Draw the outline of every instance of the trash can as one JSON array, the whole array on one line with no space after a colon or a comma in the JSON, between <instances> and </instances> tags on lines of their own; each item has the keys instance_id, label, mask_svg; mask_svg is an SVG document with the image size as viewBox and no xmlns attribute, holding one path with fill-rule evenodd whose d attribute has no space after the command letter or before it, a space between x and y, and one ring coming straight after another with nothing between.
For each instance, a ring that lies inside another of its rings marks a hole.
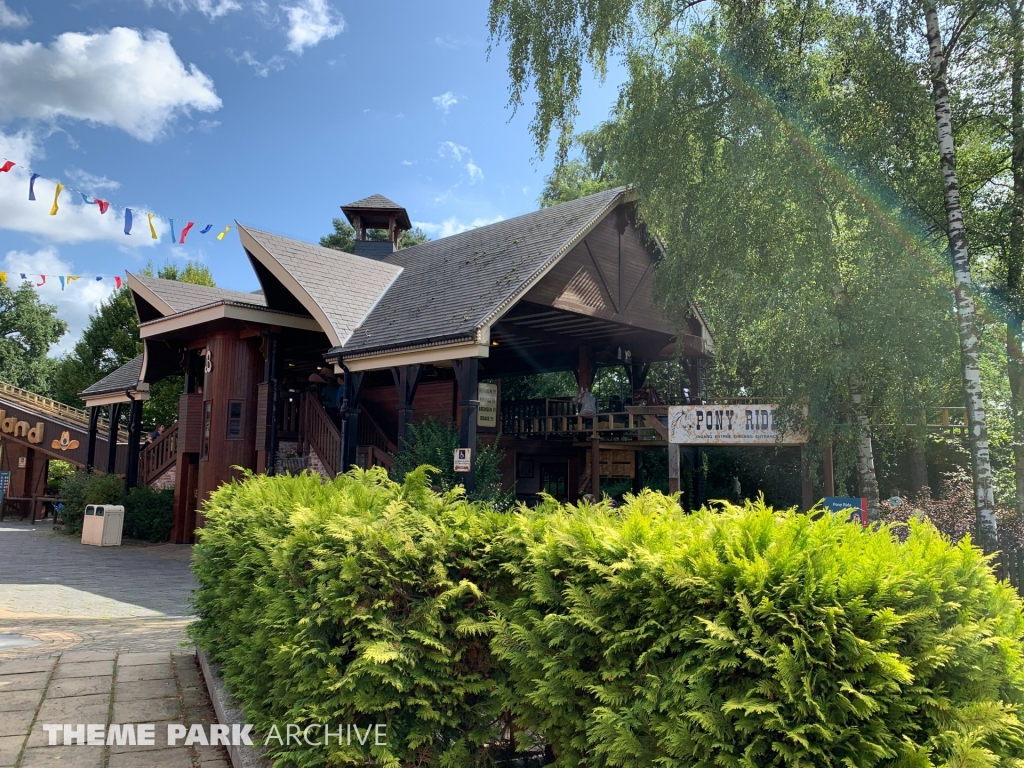
<instances>
[{"instance_id":1,"label":"trash can","mask_svg":"<svg viewBox=\"0 0 1024 768\"><path fill-rule=\"evenodd\" d=\"M88 505L84 513L81 543L98 546L120 546L121 542L124 514L124 507L119 505Z\"/></svg>"}]
</instances>

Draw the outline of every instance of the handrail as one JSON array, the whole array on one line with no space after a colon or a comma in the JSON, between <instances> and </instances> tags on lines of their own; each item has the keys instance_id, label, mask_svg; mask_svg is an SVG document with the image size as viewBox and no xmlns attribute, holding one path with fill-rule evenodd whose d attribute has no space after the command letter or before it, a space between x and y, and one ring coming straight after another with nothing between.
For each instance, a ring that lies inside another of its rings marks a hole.
<instances>
[{"instance_id":1,"label":"handrail","mask_svg":"<svg viewBox=\"0 0 1024 768\"><path fill-rule=\"evenodd\" d=\"M391 441L364 404L360 410L360 418L358 422L357 439L357 445L372 445L381 452L388 454L397 454L398 450L397 446Z\"/></svg>"},{"instance_id":2,"label":"handrail","mask_svg":"<svg viewBox=\"0 0 1024 768\"><path fill-rule=\"evenodd\" d=\"M178 422L175 422L160 435L157 439L143 447L140 453L140 479L145 484L149 484L174 465L177 455Z\"/></svg>"},{"instance_id":3,"label":"handrail","mask_svg":"<svg viewBox=\"0 0 1024 768\"><path fill-rule=\"evenodd\" d=\"M336 476L341 460L341 435L336 425L323 408L315 394L311 392L306 392L301 415L303 426L302 432L304 440L312 450L316 452L327 472L332 478Z\"/></svg>"},{"instance_id":4,"label":"handrail","mask_svg":"<svg viewBox=\"0 0 1024 768\"><path fill-rule=\"evenodd\" d=\"M88 412L14 386L5 382L0 381L0 395L4 395L13 400L27 405L37 412L53 415L77 426L88 428L89 418ZM106 430L106 419L99 419L99 425Z\"/></svg>"}]
</instances>

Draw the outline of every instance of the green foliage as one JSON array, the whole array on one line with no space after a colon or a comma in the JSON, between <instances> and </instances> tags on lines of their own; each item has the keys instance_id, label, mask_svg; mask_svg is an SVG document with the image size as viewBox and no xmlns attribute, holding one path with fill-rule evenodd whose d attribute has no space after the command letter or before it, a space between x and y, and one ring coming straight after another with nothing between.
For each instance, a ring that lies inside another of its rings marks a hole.
<instances>
[{"instance_id":1,"label":"green foliage","mask_svg":"<svg viewBox=\"0 0 1024 768\"><path fill-rule=\"evenodd\" d=\"M685 516L669 498L646 492L616 511L601 505L562 508L551 502L518 518L527 560L510 565L520 595L497 611L492 649L508 667L509 682L501 695L519 727L545 735L561 766L789 766L834 765L863 766L1017 765L1024 756L1024 729L1018 710L1024 696L1021 646L1024 624L1020 601L1009 584L996 582L983 555L966 542L953 546L931 526L914 521L903 545L885 527L867 533L837 517L774 512L760 503Z\"/></svg>"},{"instance_id":2,"label":"green foliage","mask_svg":"<svg viewBox=\"0 0 1024 768\"><path fill-rule=\"evenodd\" d=\"M354 253L355 229L344 220L336 217L332 221L334 232L329 235L320 238L320 246L350 253ZM402 231L399 238L398 249L411 247L428 241L429 237L418 227L408 231ZM368 229L367 238L372 241L385 241L389 240L388 230L376 229Z\"/></svg>"},{"instance_id":3,"label":"green foliage","mask_svg":"<svg viewBox=\"0 0 1024 768\"><path fill-rule=\"evenodd\" d=\"M119 505L124 504L124 479L116 474L87 473L82 469L64 476L61 481L60 494L64 505L61 514L65 527L65 534L80 535L85 508L88 504L106 504Z\"/></svg>"},{"instance_id":4,"label":"green foliage","mask_svg":"<svg viewBox=\"0 0 1024 768\"><path fill-rule=\"evenodd\" d=\"M398 485L379 470L351 472L325 484L314 476L252 477L220 487L209 500L192 563L199 582L193 636L222 666L226 680L259 730L286 723L387 723L387 747L274 747L278 765L473 766L494 752L511 721L520 750L549 749L557 766L922 766L1016 766L1024 759L1023 605L1009 584L996 582L985 556L966 539L954 545L929 524L913 520L904 532L882 526L867 532L837 516L775 512L760 502L685 515L673 499L651 492L626 497L625 506L543 504L511 516L465 501L459 492L431 493L423 466Z\"/></svg>"},{"instance_id":5,"label":"green foliage","mask_svg":"<svg viewBox=\"0 0 1024 768\"><path fill-rule=\"evenodd\" d=\"M56 317L56 306L41 303L35 290L29 282L24 282L15 289L0 281L0 381L43 394L50 394L53 362L47 355L50 348L67 331L67 324Z\"/></svg>"},{"instance_id":6,"label":"green foliage","mask_svg":"<svg viewBox=\"0 0 1024 768\"><path fill-rule=\"evenodd\" d=\"M155 490L147 486L137 486L124 495L125 514L123 534L128 537L153 542L163 542L169 539L173 521L173 490Z\"/></svg>"},{"instance_id":7,"label":"green foliage","mask_svg":"<svg viewBox=\"0 0 1024 768\"><path fill-rule=\"evenodd\" d=\"M205 527L199 530L192 562L199 584L194 600L199 618L188 631L220 663L225 679L259 732L273 725L319 723L387 724L387 746L336 745L312 748L293 745L275 748L276 765L317 766L366 765L470 766L480 763L500 712L494 697L494 683L501 675L492 668L486 634L488 607L507 579L499 573L501 535L511 517L466 503L459 490L437 495L429 490L427 467L406 474L403 485L389 480L382 469L352 471L324 484L317 475L253 476L221 486L204 505Z\"/></svg>"},{"instance_id":8,"label":"green foliage","mask_svg":"<svg viewBox=\"0 0 1024 768\"><path fill-rule=\"evenodd\" d=\"M409 426L409 434L404 450L395 455L395 466L392 472L394 480L402 482L409 473L424 465L435 468L433 480L442 492L448 492L460 485L461 480L454 471L453 458L454 450L459 447L459 434L453 422L429 416ZM469 498L490 503L498 509L508 509L514 504L515 498L514 488L503 492L500 464L505 454L498 446L496 437L494 444L479 448L475 462L475 477L476 487Z\"/></svg>"},{"instance_id":9,"label":"green foliage","mask_svg":"<svg viewBox=\"0 0 1024 768\"><path fill-rule=\"evenodd\" d=\"M60 489L64 478L77 471L75 465L68 462L57 459L50 459L48 466L48 472L46 485L48 493L52 493L56 494Z\"/></svg>"}]
</instances>

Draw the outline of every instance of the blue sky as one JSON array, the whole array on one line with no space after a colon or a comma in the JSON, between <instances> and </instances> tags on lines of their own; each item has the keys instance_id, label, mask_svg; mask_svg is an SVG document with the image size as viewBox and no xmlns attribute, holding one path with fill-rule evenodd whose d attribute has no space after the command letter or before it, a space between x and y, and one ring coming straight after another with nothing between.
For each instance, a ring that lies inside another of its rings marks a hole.
<instances>
[{"instance_id":1,"label":"blue sky","mask_svg":"<svg viewBox=\"0 0 1024 768\"><path fill-rule=\"evenodd\" d=\"M537 158L528 128L533 109L529 104L514 116L509 108L505 52L497 48L488 59L487 4L481 1L360 3L337 0L0 0L0 155L19 164L0 178L0 270L41 274L111 275L173 260L198 259L208 263L219 285L247 291L258 287L233 231L219 243L212 235L234 221L312 242L329 232L340 205L379 191L404 206L432 238L533 210L552 158ZM63 291L49 280L39 291L73 327L57 350L68 349L104 293L103 284L82 280ZM578 127L590 127L608 116L622 72L613 68L607 83L586 82ZM55 189L49 178L136 211L132 236L125 236L119 209L104 214L64 191L57 216L48 216ZM215 225L211 234L190 233L185 245L171 245L166 222L156 219L160 241L149 239L146 213ZM45 178L36 182L37 201L29 204L27 166Z\"/></svg>"}]
</instances>

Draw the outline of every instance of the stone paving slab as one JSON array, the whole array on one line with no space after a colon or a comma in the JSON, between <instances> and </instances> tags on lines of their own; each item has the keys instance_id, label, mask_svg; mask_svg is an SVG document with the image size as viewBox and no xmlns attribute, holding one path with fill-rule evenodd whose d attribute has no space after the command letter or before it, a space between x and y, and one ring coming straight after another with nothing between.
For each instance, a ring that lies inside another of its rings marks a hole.
<instances>
[{"instance_id":1,"label":"stone paving slab","mask_svg":"<svg viewBox=\"0 0 1024 768\"><path fill-rule=\"evenodd\" d=\"M36 643L0 651L0 768L230 768L225 748L166 746L167 722L209 725L217 722L192 646L187 640L188 596L194 584L188 565L190 548L173 546L104 548L86 547L71 538L53 534L42 526L32 527L0 521L0 633L20 635ZM52 747L43 723L120 725L147 723L155 724L154 747L65 745L60 731Z\"/></svg>"}]
</instances>

